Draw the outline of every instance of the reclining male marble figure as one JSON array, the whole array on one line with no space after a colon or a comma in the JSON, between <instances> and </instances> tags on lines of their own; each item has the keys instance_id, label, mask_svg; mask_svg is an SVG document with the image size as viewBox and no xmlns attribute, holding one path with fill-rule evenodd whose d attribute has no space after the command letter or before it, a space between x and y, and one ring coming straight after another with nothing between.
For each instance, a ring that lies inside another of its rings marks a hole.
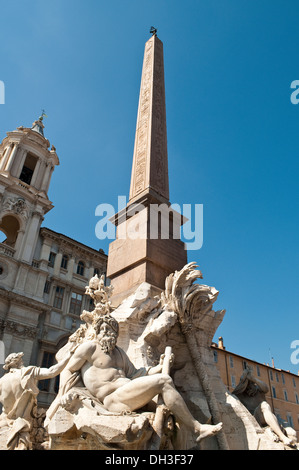
<instances>
[{"instance_id":1,"label":"reclining male marble figure","mask_svg":"<svg viewBox=\"0 0 299 470\"><path fill-rule=\"evenodd\" d=\"M176 419L194 432L198 442L205 438L217 434L222 428L222 422L215 425L199 423L191 414L182 397L176 389L170 376L162 373L163 356L159 365L149 368L142 368L137 370L123 350L116 345L118 334L118 323L110 314L99 316L93 325L96 334L94 339L83 341L78 347L60 376L60 393L48 411L47 421L53 416L59 405L66 406L71 403L74 397L71 389L75 386L77 391L80 386L98 401L102 403L105 409L113 413L132 412L140 409L152 401L155 396L161 394L167 408L172 412Z\"/></svg>"}]
</instances>

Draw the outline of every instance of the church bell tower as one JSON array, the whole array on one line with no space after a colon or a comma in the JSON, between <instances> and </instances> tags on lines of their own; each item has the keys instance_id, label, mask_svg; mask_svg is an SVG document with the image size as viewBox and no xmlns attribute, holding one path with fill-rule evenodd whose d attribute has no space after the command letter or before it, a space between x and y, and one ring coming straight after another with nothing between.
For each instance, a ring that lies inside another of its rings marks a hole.
<instances>
[{"instance_id":1,"label":"church bell tower","mask_svg":"<svg viewBox=\"0 0 299 470\"><path fill-rule=\"evenodd\" d=\"M5 250L5 254L23 262L31 264L41 224L46 213L54 207L48 198L48 191L53 170L60 163L54 146L49 150L50 144L44 135L43 115L34 122L31 128L19 127L15 130L8 133L0 145L0 236L1 250Z\"/></svg>"}]
</instances>

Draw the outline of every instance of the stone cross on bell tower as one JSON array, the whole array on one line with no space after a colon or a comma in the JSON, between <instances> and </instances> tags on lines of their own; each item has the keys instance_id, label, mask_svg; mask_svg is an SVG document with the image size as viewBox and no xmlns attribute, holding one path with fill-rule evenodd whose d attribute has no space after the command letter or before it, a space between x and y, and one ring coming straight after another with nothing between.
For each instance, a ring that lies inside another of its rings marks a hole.
<instances>
[{"instance_id":1,"label":"stone cross on bell tower","mask_svg":"<svg viewBox=\"0 0 299 470\"><path fill-rule=\"evenodd\" d=\"M122 211L115 215L112 221L117 227L116 240L110 244L108 258L107 275L115 289L112 299L113 304L117 305L143 282L149 283L158 292L165 288L165 279L171 273L182 268L187 262L187 253L183 242L175 235L183 222L182 216L170 208L169 192L165 91L164 74L163 44L156 34L156 30L152 30L153 34L145 46L136 128L129 201L127 207ZM161 225L167 218L168 233L163 232ZM140 236L135 236L137 230ZM157 231L153 230L156 225Z\"/></svg>"}]
</instances>

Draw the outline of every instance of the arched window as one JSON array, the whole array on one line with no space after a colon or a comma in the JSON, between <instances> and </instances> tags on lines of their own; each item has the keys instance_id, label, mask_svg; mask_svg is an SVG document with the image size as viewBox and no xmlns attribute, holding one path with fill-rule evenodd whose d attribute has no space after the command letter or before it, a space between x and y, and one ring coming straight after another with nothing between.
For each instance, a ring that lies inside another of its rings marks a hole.
<instances>
[{"instance_id":1,"label":"arched window","mask_svg":"<svg viewBox=\"0 0 299 470\"><path fill-rule=\"evenodd\" d=\"M1 232L0 241L1 243L6 242L4 243L10 246L13 247L16 241L18 233L20 226L19 222L17 218L11 215L7 215L3 217L0 227L0 234Z\"/></svg>"},{"instance_id":2,"label":"arched window","mask_svg":"<svg viewBox=\"0 0 299 470\"><path fill-rule=\"evenodd\" d=\"M85 266L83 261L79 261L78 263L77 270L77 274L83 276L84 276L84 270Z\"/></svg>"},{"instance_id":3,"label":"arched window","mask_svg":"<svg viewBox=\"0 0 299 470\"><path fill-rule=\"evenodd\" d=\"M68 256L64 254L62 258L61 264L61 268L66 269L67 269L68 264L68 260L69 260Z\"/></svg>"},{"instance_id":4,"label":"arched window","mask_svg":"<svg viewBox=\"0 0 299 470\"><path fill-rule=\"evenodd\" d=\"M27 153L26 159L21 172L19 179L23 182L29 185L30 185L35 168L38 160L34 155L28 154Z\"/></svg>"}]
</instances>

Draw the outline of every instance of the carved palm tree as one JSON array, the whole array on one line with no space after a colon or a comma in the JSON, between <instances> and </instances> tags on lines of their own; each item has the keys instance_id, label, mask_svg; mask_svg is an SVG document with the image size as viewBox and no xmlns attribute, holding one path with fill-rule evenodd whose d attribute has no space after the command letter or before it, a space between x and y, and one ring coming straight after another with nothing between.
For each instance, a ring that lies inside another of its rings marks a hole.
<instances>
[{"instance_id":1,"label":"carved palm tree","mask_svg":"<svg viewBox=\"0 0 299 470\"><path fill-rule=\"evenodd\" d=\"M167 277L165 284L165 290L161 295L162 304L170 310L176 312L181 329L185 337L187 345L193 364L206 397L207 401L214 424L220 422L221 418L217 401L211 386L209 378L201 353L202 348L211 344L213 334L215 331L215 325L220 323L224 315L224 310L216 312L212 310L213 304L216 300L219 292L213 287L193 283L202 277L202 273L197 268L197 264L193 262L188 264L180 271L179 270ZM226 438L223 431L216 435L220 449L229 449ZM195 332L198 329L205 331L205 345L199 344ZM211 321L213 324L211 328Z\"/></svg>"}]
</instances>

